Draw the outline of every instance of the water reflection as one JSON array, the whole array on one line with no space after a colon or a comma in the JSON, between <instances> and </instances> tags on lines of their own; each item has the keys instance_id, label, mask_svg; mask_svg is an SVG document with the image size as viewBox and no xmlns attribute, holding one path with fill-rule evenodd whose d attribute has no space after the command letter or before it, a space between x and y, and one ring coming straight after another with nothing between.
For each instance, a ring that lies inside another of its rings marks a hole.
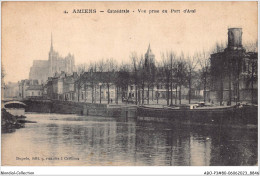
<instances>
[{"instance_id":1,"label":"water reflection","mask_svg":"<svg viewBox=\"0 0 260 176\"><path fill-rule=\"evenodd\" d=\"M223 165L227 166L234 165L255 165L257 162L257 130L235 129L222 129L210 127L194 126L181 126L158 123L136 122L132 119L95 117L87 117L72 115L48 114L27 114L28 120L38 121L34 124L26 124L25 128L17 130L16 132L7 134L2 134L2 164L5 165L136 165L140 166L147 165L158 166L156 165L175 166L194 166ZM22 161L15 157L28 157L31 159ZM39 157L41 160L32 160L32 157Z\"/></svg>"}]
</instances>

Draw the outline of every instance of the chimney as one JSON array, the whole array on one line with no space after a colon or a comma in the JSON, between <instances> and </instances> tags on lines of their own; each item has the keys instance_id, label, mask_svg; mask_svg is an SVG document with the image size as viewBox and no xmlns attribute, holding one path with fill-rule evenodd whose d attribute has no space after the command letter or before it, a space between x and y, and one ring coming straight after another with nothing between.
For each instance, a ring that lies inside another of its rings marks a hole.
<instances>
[{"instance_id":1,"label":"chimney","mask_svg":"<svg viewBox=\"0 0 260 176\"><path fill-rule=\"evenodd\" d=\"M233 49L241 49L242 47L242 28L229 28L228 31L228 48Z\"/></svg>"}]
</instances>

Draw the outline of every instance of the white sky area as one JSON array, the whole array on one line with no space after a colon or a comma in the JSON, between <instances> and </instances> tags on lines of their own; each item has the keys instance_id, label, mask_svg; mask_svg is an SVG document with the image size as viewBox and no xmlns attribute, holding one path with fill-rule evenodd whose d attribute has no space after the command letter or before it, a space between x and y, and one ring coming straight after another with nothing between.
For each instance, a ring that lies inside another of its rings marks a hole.
<instances>
[{"instance_id":1,"label":"white sky area","mask_svg":"<svg viewBox=\"0 0 260 176\"><path fill-rule=\"evenodd\" d=\"M6 4L2 4L2 63L6 73L5 82L16 82L20 80L29 78L29 72L34 60L47 60L50 48L51 34L52 32L54 50L58 51L62 56L66 56L69 52L75 55L75 65L98 61L101 59L113 58L120 63L128 61L131 53L135 52L139 55L144 54L147 50L149 43L157 61L161 61L161 53L172 50L178 53L182 51L187 55L192 55L195 51L209 50L214 46L216 42L227 42L227 31L228 27L239 27L243 28L243 44L247 42L253 42L257 40L257 2L190 2L131 2L133 3L123 2L110 3L96 2L89 3L83 2L74 3L70 2L63 3L45 2L36 3L32 2L9 2ZM139 14L137 9L167 9L169 14L147 14ZM73 9L87 9L90 8L97 8L97 14L72 14ZM196 9L196 14L173 14L169 13L169 9L178 9L182 10L187 9ZM129 9L131 14L107 14L106 9ZM63 13L64 9L68 11L68 15ZM103 9L105 13L100 13Z\"/></svg>"}]
</instances>

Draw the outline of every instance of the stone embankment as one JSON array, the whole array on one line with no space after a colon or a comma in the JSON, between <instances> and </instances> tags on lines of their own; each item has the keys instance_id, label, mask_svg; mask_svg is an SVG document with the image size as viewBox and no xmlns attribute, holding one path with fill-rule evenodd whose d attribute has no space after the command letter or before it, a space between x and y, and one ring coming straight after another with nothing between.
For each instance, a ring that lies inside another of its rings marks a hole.
<instances>
[{"instance_id":1,"label":"stone embankment","mask_svg":"<svg viewBox=\"0 0 260 176\"><path fill-rule=\"evenodd\" d=\"M8 112L4 109L2 109L1 112L1 131L2 133L6 133L15 131L15 130L20 128L23 127L23 124L17 121L17 118Z\"/></svg>"},{"instance_id":2,"label":"stone embankment","mask_svg":"<svg viewBox=\"0 0 260 176\"><path fill-rule=\"evenodd\" d=\"M23 102L27 105L26 110L26 112L50 113L71 114L76 114L90 116L94 116L115 117L136 117L136 106L132 105L120 105L112 104L114 105L100 104L96 104L81 102L59 101L55 100L56 101L46 100L24 100Z\"/></svg>"}]
</instances>

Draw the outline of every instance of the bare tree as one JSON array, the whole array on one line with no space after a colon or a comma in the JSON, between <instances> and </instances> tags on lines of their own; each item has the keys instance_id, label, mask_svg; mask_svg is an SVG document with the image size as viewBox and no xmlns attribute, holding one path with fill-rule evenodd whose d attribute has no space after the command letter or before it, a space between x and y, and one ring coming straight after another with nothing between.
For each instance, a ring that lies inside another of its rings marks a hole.
<instances>
[{"instance_id":1,"label":"bare tree","mask_svg":"<svg viewBox=\"0 0 260 176\"><path fill-rule=\"evenodd\" d=\"M210 66L210 60L208 55L209 54L204 51L202 51L202 53L198 55L198 63L200 64L201 70L200 68L201 77L203 84L203 92L204 102L206 102L206 98L207 94L206 93L209 82L209 78Z\"/></svg>"},{"instance_id":2,"label":"bare tree","mask_svg":"<svg viewBox=\"0 0 260 176\"><path fill-rule=\"evenodd\" d=\"M90 65L84 64L79 64L78 66L77 64L76 71L78 75L80 75L87 71L89 66Z\"/></svg>"},{"instance_id":3,"label":"bare tree","mask_svg":"<svg viewBox=\"0 0 260 176\"><path fill-rule=\"evenodd\" d=\"M142 55L139 62L138 72L138 76L139 75L142 92L142 95L141 104L144 104L144 94L145 84L147 76L146 74L148 73L145 72L144 63L144 59Z\"/></svg>"},{"instance_id":4,"label":"bare tree","mask_svg":"<svg viewBox=\"0 0 260 176\"><path fill-rule=\"evenodd\" d=\"M227 43L221 42L216 42L212 49L211 49L210 53L214 54L215 53L223 52L226 47L227 47Z\"/></svg>"},{"instance_id":5,"label":"bare tree","mask_svg":"<svg viewBox=\"0 0 260 176\"><path fill-rule=\"evenodd\" d=\"M177 83L179 87L179 104L181 104L181 102L182 96L181 98L182 92L182 86L185 86L187 79L187 65L184 59L184 54L182 53L179 57L178 62L177 60L177 65L176 69L175 76L177 80ZM176 87L177 89L177 86Z\"/></svg>"},{"instance_id":6,"label":"bare tree","mask_svg":"<svg viewBox=\"0 0 260 176\"><path fill-rule=\"evenodd\" d=\"M90 64L89 69L88 67L87 81L89 82L91 89L91 102L94 103L94 87L96 83L96 78L95 71L96 73L95 64Z\"/></svg>"},{"instance_id":7,"label":"bare tree","mask_svg":"<svg viewBox=\"0 0 260 176\"><path fill-rule=\"evenodd\" d=\"M175 100L175 104L177 104L177 87L178 85L176 77L177 71L177 66L178 60L177 62L177 57L174 51L170 51L172 52L168 52L164 55L163 53L162 56L162 61L163 69L162 69L164 74L163 74L165 78L164 81L165 84L167 89L167 105L173 105L173 87L175 86L176 91Z\"/></svg>"},{"instance_id":8,"label":"bare tree","mask_svg":"<svg viewBox=\"0 0 260 176\"><path fill-rule=\"evenodd\" d=\"M198 54L194 54L193 57L189 57L188 55L187 59L186 64L187 62L188 77L188 81L189 93L188 97L189 101L189 105L191 103L191 99L192 85L192 81L195 69L198 63Z\"/></svg>"},{"instance_id":9,"label":"bare tree","mask_svg":"<svg viewBox=\"0 0 260 176\"><path fill-rule=\"evenodd\" d=\"M155 97L157 101L157 105L159 100L160 95L159 88L160 90L160 85L164 84L162 85L165 85L163 86L167 88L166 83L167 85L167 77L164 70L165 69L164 66L168 66L166 64L164 65L165 60L163 58L162 62L158 62L157 64L156 77L154 85L157 87L157 91L155 91ZM166 101L168 102L168 96L166 96ZM168 105L168 103L166 104Z\"/></svg>"},{"instance_id":10,"label":"bare tree","mask_svg":"<svg viewBox=\"0 0 260 176\"><path fill-rule=\"evenodd\" d=\"M136 104L144 104L144 92L147 75L146 76L147 72L145 70L145 64L144 59L142 55L139 57L134 53L132 53L130 57L130 58L132 62L132 78L133 82L135 85L135 90L136 96L135 94L136 101L135 99ZM140 95L140 87L142 91L141 96Z\"/></svg>"},{"instance_id":11,"label":"bare tree","mask_svg":"<svg viewBox=\"0 0 260 176\"><path fill-rule=\"evenodd\" d=\"M170 92L171 76L171 67L169 61L165 56L166 55L162 54L162 64L161 68L158 72L158 74L161 74L162 81L165 85L167 90L166 98L167 102L167 105L169 105L170 96Z\"/></svg>"},{"instance_id":12,"label":"bare tree","mask_svg":"<svg viewBox=\"0 0 260 176\"><path fill-rule=\"evenodd\" d=\"M147 61L147 64L146 62L144 66L145 78L146 76L145 80L147 87L148 91L147 89L147 104L149 104L149 100L150 94L149 96L150 88L154 89L153 88L155 82L156 70L156 68L155 63L152 61Z\"/></svg>"},{"instance_id":13,"label":"bare tree","mask_svg":"<svg viewBox=\"0 0 260 176\"><path fill-rule=\"evenodd\" d=\"M133 68L133 74L132 76L135 87L135 104L137 105L139 101L138 100L138 92L139 86L138 88L139 81L139 77L138 73L139 69L139 60L136 53L131 53L130 58L132 62Z\"/></svg>"},{"instance_id":14,"label":"bare tree","mask_svg":"<svg viewBox=\"0 0 260 176\"><path fill-rule=\"evenodd\" d=\"M243 45L243 46L246 50L248 52L257 52L258 50L258 41L257 40L253 42L248 42Z\"/></svg>"},{"instance_id":15,"label":"bare tree","mask_svg":"<svg viewBox=\"0 0 260 176\"><path fill-rule=\"evenodd\" d=\"M5 70L3 64L1 66L1 79L3 83L3 80L6 75Z\"/></svg>"},{"instance_id":16,"label":"bare tree","mask_svg":"<svg viewBox=\"0 0 260 176\"><path fill-rule=\"evenodd\" d=\"M119 69L118 73L115 80L116 90L117 88L116 93L117 91L116 95L117 95L116 101L118 104L118 91L119 93L118 89L121 89L122 95L122 103L123 101L123 97L125 96L125 92L130 84L131 82L130 77L130 73L129 66L124 64L122 64Z\"/></svg>"},{"instance_id":17,"label":"bare tree","mask_svg":"<svg viewBox=\"0 0 260 176\"><path fill-rule=\"evenodd\" d=\"M111 58L106 60L104 65L104 69L107 74L104 74L104 83L106 84L108 93L107 97L108 103L109 104L111 99L110 96L110 88L111 84L115 82L115 76L117 68L117 64L115 60Z\"/></svg>"}]
</instances>

